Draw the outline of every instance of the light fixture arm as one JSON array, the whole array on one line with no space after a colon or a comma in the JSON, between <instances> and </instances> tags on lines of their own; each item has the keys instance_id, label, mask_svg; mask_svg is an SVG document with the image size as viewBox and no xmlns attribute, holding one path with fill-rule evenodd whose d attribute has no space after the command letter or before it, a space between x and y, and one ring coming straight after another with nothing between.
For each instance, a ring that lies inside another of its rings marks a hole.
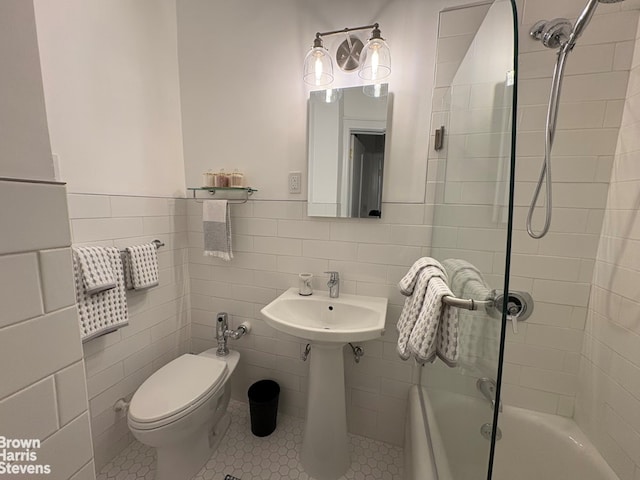
<instances>
[{"instance_id":1,"label":"light fixture arm","mask_svg":"<svg viewBox=\"0 0 640 480\"><path fill-rule=\"evenodd\" d=\"M321 37L333 35L341 33L347 33L352 31L356 31L368 29L373 29L372 37L377 32L378 38L380 34L380 30L378 28L380 24L376 23L375 24L357 27L347 27L343 29L325 32L316 32L316 38L314 41L314 46L316 46L315 44L319 39L321 43Z\"/></svg>"}]
</instances>

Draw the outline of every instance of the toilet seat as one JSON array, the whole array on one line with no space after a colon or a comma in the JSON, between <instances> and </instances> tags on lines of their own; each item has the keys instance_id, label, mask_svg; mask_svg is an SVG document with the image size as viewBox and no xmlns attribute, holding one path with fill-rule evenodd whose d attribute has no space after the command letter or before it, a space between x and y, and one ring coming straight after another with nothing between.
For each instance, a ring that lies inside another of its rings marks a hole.
<instances>
[{"instance_id":1,"label":"toilet seat","mask_svg":"<svg viewBox=\"0 0 640 480\"><path fill-rule=\"evenodd\" d=\"M178 420L191 412L207 401L219 391L226 378L228 371L226 362L213 358L198 355L184 354L164 366L148 378L138 389L131 400L128 417L128 422L131 427L143 430L158 428Z\"/></svg>"}]
</instances>

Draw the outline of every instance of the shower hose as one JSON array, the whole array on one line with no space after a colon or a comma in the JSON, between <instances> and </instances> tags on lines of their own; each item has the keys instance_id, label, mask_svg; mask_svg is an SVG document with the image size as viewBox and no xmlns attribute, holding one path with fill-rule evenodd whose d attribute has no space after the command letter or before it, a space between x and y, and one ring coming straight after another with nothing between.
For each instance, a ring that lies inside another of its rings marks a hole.
<instances>
[{"instance_id":1,"label":"shower hose","mask_svg":"<svg viewBox=\"0 0 640 480\"><path fill-rule=\"evenodd\" d=\"M546 118L545 139L545 149L544 158L539 177L529 209L526 222L527 233L533 238L540 239L546 235L550 227L552 214L552 186L551 163L551 155L555 134L559 103L566 59L571 48L568 44L559 49L556 63L554 69L550 95ZM545 183L546 196L545 207L545 218L542 230L538 233L533 230L532 221L533 214L538 202L539 197L543 182Z\"/></svg>"}]
</instances>

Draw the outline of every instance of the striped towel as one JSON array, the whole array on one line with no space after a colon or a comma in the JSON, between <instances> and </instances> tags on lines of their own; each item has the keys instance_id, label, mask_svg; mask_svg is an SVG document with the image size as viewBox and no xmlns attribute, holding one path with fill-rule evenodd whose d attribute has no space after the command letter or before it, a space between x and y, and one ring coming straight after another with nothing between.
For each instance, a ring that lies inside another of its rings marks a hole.
<instances>
[{"instance_id":1,"label":"striped towel","mask_svg":"<svg viewBox=\"0 0 640 480\"><path fill-rule=\"evenodd\" d=\"M204 255L208 255L218 257L224 260L230 261L233 257L231 238L231 230L229 208L227 200L208 200L203 202L203 220L204 242Z\"/></svg>"},{"instance_id":2,"label":"striped towel","mask_svg":"<svg viewBox=\"0 0 640 480\"><path fill-rule=\"evenodd\" d=\"M113 270L107 249L103 247L89 246L84 247L73 247L73 255L75 260L78 264L85 292L90 295L115 288L116 282Z\"/></svg>"},{"instance_id":3,"label":"striped towel","mask_svg":"<svg viewBox=\"0 0 640 480\"><path fill-rule=\"evenodd\" d=\"M87 293L82 277L81 268L78 260L78 256L74 254L74 272L81 336L83 343L87 341L115 330L128 324L128 316L123 269L118 249L111 247L104 247L114 274L116 284L115 288L93 294Z\"/></svg>"},{"instance_id":4,"label":"striped towel","mask_svg":"<svg viewBox=\"0 0 640 480\"><path fill-rule=\"evenodd\" d=\"M127 247L122 255L124 270L126 288L138 290L157 286L159 282L157 247L154 243L145 244Z\"/></svg>"}]
</instances>

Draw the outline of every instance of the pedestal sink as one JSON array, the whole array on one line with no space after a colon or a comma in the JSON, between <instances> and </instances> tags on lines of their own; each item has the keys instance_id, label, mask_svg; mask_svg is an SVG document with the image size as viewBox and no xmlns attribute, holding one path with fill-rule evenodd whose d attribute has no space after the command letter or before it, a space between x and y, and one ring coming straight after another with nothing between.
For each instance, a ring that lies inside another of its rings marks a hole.
<instances>
[{"instance_id":1,"label":"pedestal sink","mask_svg":"<svg viewBox=\"0 0 640 480\"><path fill-rule=\"evenodd\" d=\"M308 297L299 296L297 288L291 288L261 310L268 324L279 331L304 339L311 344L307 416L300 458L303 467L309 475L319 480L335 480L345 473L350 464L347 430L344 377L344 366L342 348L346 343L370 340L380 337L384 331L387 303L386 298L342 294L339 298L330 298L327 292L316 292Z\"/></svg>"}]
</instances>

